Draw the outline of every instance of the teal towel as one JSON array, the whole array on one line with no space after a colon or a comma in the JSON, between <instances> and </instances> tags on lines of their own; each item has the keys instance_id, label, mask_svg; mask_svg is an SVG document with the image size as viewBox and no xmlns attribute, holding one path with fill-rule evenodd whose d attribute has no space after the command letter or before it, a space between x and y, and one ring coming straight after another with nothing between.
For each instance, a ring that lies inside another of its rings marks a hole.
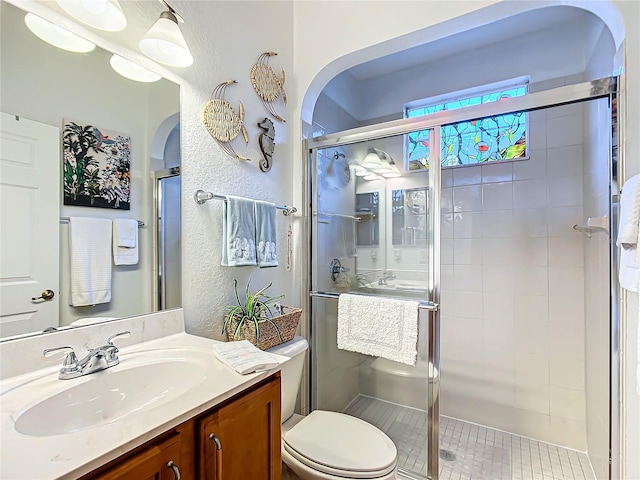
<instances>
[{"instance_id":1,"label":"teal towel","mask_svg":"<svg viewBox=\"0 0 640 480\"><path fill-rule=\"evenodd\" d=\"M277 248L276 241L276 207L273 203L261 201L255 201L256 234L257 256L257 265L262 268L267 267L274 267L278 266Z\"/></svg>"},{"instance_id":2,"label":"teal towel","mask_svg":"<svg viewBox=\"0 0 640 480\"><path fill-rule=\"evenodd\" d=\"M223 208L223 234L222 257L221 265L226 266L239 266L256 265L255 234L256 236L255 211L254 201L240 197L228 196Z\"/></svg>"}]
</instances>

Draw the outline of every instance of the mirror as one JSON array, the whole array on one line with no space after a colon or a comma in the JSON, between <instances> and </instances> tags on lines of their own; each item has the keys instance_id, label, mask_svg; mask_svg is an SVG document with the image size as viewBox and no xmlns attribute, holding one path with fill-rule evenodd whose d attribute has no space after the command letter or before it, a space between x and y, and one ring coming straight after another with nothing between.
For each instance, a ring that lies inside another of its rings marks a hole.
<instances>
[{"instance_id":1,"label":"mirror","mask_svg":"<svg viewBox=\"0 0 640 480\"><path fill-rule=\"evenodd\" d=\"M423 246L427 244L427 233L428 189L426 188L404 189L400 189L392 190L391 200L392 199L391 211L392 219L392 244L405 246L410 245L421 245Z\"/></svg>"},{"instance_id":2,"label":"mirror","mask_svg":"<svg viewBox=\"0 0 640 480\"><path fill-rule=\"evenodd\" d=\"M368 193L356 193L355 217L357 217L356 228L356 247L367 246L375 246L379 245L380 236L379 235L379 212L380 196L379 192L372 192Z\"/></svg>"},{"instance_id":3,"label":"mirror","mask_svg":"<svg viewBox=\"0 0 640 480\"><path fill-rule=\"evenodd\" d=\"M18 294L28 302L22 313L7 315L0 311L0 336L4 337L109 319L117 319L180 306L180 283L179 130L180 86L164 79L151 83L134 82L116 73L110 66L111 53L98 47L89 53L72 53L56 48L36 37L25 25L25 11L3 1L1 5L1 83L2 111L12 116L3 116L2 162L11 156L4 129L15 119L48 129L57 128L57 150L46 159L56 165L55 175L59 180L47 182L54 192L50 203L55 207L43 223L51 224L51 217L55 217L52 236L40 231L34 244L57 245L51 238L59 237L59 247L50 248L46 254L58 268L53 274L59 284L55 288L43 285L35 289L28 278L32 265L28 265L32 247L11 246L11 234L2 224L2 258L11 258L11 265L2 263L2 283L21 283L30 287ZM62 148L64 123L71 122L99 128L104 136L102 140L106 145L116 135L130 138L130 168L126 173L130 187L130 210L63 204ZM138 263L129 265L111 265L111 301L85 306L70 306L69 217L90 217L106 219L135 219L145 224L137 230ZM27 203L7 185L2 177L2 217L15 217L19 230L34 229L29 213L40 207L33 203ZM157 283L161 266L153 251L172 247L173 252L158 251L166 264L163 272L168 282L162 287ZM49 302L57 302L57 307L36 322L34 311ZM55 290L54 300L37 298L45 288ZM170 177L172 182L161 190L156 185ZM3 291L1 300L17 297ZM165 202L156 209L153 197ZM162 235L155 235L157 226Z\"/></svg>"}]
</instances>

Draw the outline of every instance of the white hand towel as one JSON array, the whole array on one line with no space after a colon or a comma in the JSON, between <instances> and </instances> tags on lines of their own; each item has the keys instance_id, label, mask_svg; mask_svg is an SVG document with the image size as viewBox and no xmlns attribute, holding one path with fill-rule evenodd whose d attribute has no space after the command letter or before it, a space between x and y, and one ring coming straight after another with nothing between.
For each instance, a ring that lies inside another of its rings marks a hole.
<instances>
[{"instance_id":1,"label":"white hand towel","mask_svg":"<svg viewBox=\"0 0 640 480\"><path fill-rule=\"evenodd\" d=\"M139 260L138 237L138 225L137 220L127 219L113 219L113 240L112 244L113 256L114 265L136 265Z\"/></svg>"},{"instance_id":2,"label":"white hand towel","mask_svg":"<svg viewBox=\"0 0 640 480\"><path fill-rule=\"evenodd\" d=\"M620 248L619 282L622 287L628 290L638 292L638 287L640 267L638 260L638 253L637 249L638 237L638 224L640 217L640 191L639 184L640 176L636 175L625 182L620 198L619 221L619 231L616 243Z\"/></svg>"},{"instance_id":3,"label":"white hand towel","mask_svg":"<svg viewBox=\"0 0 640 480\"><path fill-rule=\"evenodd\" d=\"M418 318L418 301L413 301L360 295L340 294L338 305L338 327L337 340L338 348L384 358L410 365L415 365L417 356Z\"/></svg>"},{"instance_id":4,"label":"white hand towel","mask_svg":"<svg viewBox=\"0 0 640 480\"><path fill-rule=\"evenodd\" d=\"M273 203L261 201L255 201L255 208L256 234L257 258L257 263L260 268L278 266L277 246L276 241L277 237L276 232L276 207Z\"/></svg>"},{"instance_id":5,"label":"white hand towel","mask_svg":"<svg viewBox=\"0 0 640 480\"><path fill-rule=\"evenodd\" d=\"M217 344L213 347L216 357L228 366L242 375L265 370L277 367L279 363L278 359L274 356L257 348L246 339L241 341L222 342Z\"/></svg>"},{"instance_id":6,"label":"white hand towel","mask_svg":"<svg viewBox=\"0 0 640 480\"><path fill-rule=\"evenodd\" d=\"M85 306L111 302L111 279L112 265L111 258L112 222L106 219L79 217L71 217L69 225L70 270L71 290L70 306Z\"/></svg>"},{"instance_id":7,"label":"white hand towel","mask_svg":"<svg viewBox=\"0 0 640 480\"><path fill-rule=\"evenodd\" d=\"M223 211L223 233L222 256L221 264L224 266L237 266L256 265L256 255L255 240L256 236L255 213L254 201L241 197L227 196L227 200L224 202Z\"/></svg>"}]
</instances>

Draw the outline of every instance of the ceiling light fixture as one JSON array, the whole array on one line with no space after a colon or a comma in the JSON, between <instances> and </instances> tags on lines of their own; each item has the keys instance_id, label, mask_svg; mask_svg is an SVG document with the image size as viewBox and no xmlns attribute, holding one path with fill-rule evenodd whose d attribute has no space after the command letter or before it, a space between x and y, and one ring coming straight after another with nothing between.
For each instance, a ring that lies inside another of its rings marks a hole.
<instances>
[{"instance_id":1,"label":"ceiling light fixture","mask_svg":"<svg viewBox=\"0 0 640 480\"><path fill-rule=\"evenodd\" d=\"M154 82L160 80L162 76L143 67L134 62L124 58L116 54L114 54L110 59L110 63L113 69L119 74L131 80L141 82Z\"/></svg>"},{"instance_id":2,"label":"ceiling light fixture","mask_svg":"<svg viewBox=\"0 0 640 480\"><path fill-rule=\"evenodd\" d=\"M382 163L379 157L375 151L370 150L363 160L362 159L361 165L366 168L372 170L376 168L382 167Z\"/></svg>"},{"instance_id":3,"label":"ceiling light fixture","mask_svg":"<svg viewBox=\"0 0 640 480\"><path fill-rule=\"evenodd\" d=\"M178 22L184 23L184 20L163 0L158 0L168 9L161 13L159 18L156 22L140 41L139 46L143 53L152 59L163 64L175 67L185 67L190 66L193 62L193 57L179 28Z\"/></svg>"},{"instance_id":4,"label":"ceiling light fixture","mask_svg":"<svg viewBox=\"0 0 640 480\"><path fill-rule=\"evenodd\" d=\"M380 180L381 178L381 177L373 173L371 173L363 177L364 180Z\"/></svg>"},{"instance_id":5,"label":"ceiling light fixture","mask_svg":"<svg viewBox=\"0 0 640 480\"><path fill-rule=\"evenodd\" d=\"M115 32L123 30L127 26L127 21L118 0L56 0L59 6L67 13L75 19L85 24L100 30Z\"/></svg>"},{"instance_id":6,"label":"ceiling light fixture","mask_svg":"<svg viewBox=\"0 0 640 480\"><path fill-rule=\"evenodd\" d=\"M97 45L76 35L32 13L27 13L24 20L26 25L32 33L42 40L56 47L75 53L87 53L93 51Z\"/></svg>"}]
</instances>

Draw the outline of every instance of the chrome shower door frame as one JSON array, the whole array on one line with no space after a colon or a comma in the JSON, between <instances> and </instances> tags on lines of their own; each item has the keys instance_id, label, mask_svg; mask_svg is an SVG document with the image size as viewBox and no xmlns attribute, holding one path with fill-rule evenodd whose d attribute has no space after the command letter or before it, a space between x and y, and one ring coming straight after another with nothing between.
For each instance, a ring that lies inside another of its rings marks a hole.
<instances>
[{"instance_id":1,"label":"chrome shower door frame","mask_svg":"<svg viewBox=\"0 0 640 480\"><path fill-rule=\"evenodd\" d=\"M433 219L434 245L429 253L430 269L429 301L436 305L440 303L440 182L441 175L439 126L519 112L527 112L607 97L610 102L617 97L619 110L621 112L618 77L607 77L601 79L552 89L455 110L446 110L422 117L407 118L353 129L303 140L303 158L309 158L309 168L307 172L306 191L307 218L311 220L316 207L314 196L317 186L316 176L317 150L409 133L414 131L432 129L432 145L439 145L430 161L429 185L436 214L429 216ZM620 447L618 439L624 435L620 421L621 409L614 397L619 395L620 369L619 328L624 328L624 322L620 325L621 304L625 295L616 295L620 290L612 263L611 284L612 288L611 309L611 325L610 390L611 394L610 433L611 458L617 459ZM428 477L432 480L439 480L439 387L437 393L429 392L434 404L428 416ZM311 367L309 372L311 400L311 410L316 407L316 389L313 376L316 367L312 302L314 293L308 287L309 296L304 300L309 313L309 330ZM440 344L440 319L439 308L429 312L429 359L439 370ZM313 249L317 239L314 232L309 228L308 241L309 249L307 287L312 286L312 277L317 267L314 263ZM609 161L612 184L619 178L623 178L624 159L622 149L619 153L617 176L613 174L611 157ZM613 221L610 226L611 238L615 238L618 227ZM611 241L611 258L613 262L616 257L615 241ZM611 192L610 206L616 202L618 192ZM624 142L618 142L621 150Z\"/></svg>"}]
</instances>

